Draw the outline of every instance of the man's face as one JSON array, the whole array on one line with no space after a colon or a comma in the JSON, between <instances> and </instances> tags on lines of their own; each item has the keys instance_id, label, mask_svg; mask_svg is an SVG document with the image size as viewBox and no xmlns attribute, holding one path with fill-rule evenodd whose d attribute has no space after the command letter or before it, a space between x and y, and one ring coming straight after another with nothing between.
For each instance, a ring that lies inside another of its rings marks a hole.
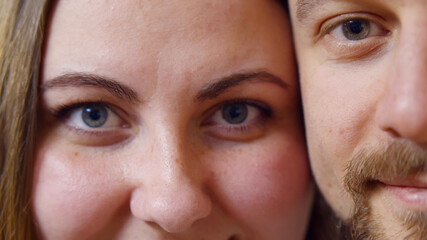
<instances>
[{"instance_id":1,"label":"man's face","mask_svg":"<svg viewBox=\"0 0 427 240\"><path fill-rule=\"evenodd\" d=\"M427 2L423 0L290 0L290 7L300 71L302 94L310 157L314 175L323 194L339 217L359 228L360 238L369 239L362 234L372 235L374 239L401 239L408 235L410 239L420 239L427 231L427 65ZM375 226L372 231L364 226Z\"/></svg>"}]
</instances>

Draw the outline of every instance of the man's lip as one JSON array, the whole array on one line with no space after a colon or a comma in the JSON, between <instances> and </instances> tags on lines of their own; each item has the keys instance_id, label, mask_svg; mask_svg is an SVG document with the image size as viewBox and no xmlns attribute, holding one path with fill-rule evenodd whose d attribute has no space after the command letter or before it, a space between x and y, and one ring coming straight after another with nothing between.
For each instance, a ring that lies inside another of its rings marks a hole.
<instances>
[{"instance_id":1,"label":"man's lip","mask_svg":"<svg viewBox=\"0 0 427 240\"><path fill-rule=\"evenodd\" d=\"M420 178L413 177L413 178L398 179L390 180L379 180L379 184L383 187L386 192L388 196L395 200L395 203L403 208L407 209L411 209L421 211L427 211L427 183L424 179Z\"/></svg>"},{"instance_id":2,"label":"man's lip","mask_svg":"<svg viewBox=\"0 0 427 240\"><path fill-rule=\"evenodd\" d=\"M387 186L394 187L408 188L412 188L427 189L427 180L424 176L423 178L413 176L415 177L409 177L401 179L389 179L383 180L385 179L379 179L378 181L383 184Z\"/></svg>"}]
</instances>

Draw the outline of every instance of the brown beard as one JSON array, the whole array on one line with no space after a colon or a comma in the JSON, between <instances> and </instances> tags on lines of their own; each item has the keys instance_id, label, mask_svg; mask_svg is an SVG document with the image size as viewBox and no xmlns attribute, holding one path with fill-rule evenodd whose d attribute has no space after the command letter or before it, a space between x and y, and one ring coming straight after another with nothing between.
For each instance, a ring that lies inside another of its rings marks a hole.
<instances>
[{"instance_id":1,"label":"brown beard","mask_svg":"<svg viewBox=\"0 0 427 240\"><path fill-rule=\"evenodd\" d=\"M375 219L372 215L372 209L369 203L370 195L379 184L378 179L399 179L418 174L427 172L427 151L404 142L394 142L380 151L373 152L365 150L359 151L350 161L347 167L344 179L344 186L353 198L355 205L354 214L347 226L353 239L359 240L371 240L386 239L381 224L381 219ZM404 239L426 239L427 233L427 213L423 212L407 210L399 216L403 230L401 233L405 236Z\"/></svg>"}]
</instances>

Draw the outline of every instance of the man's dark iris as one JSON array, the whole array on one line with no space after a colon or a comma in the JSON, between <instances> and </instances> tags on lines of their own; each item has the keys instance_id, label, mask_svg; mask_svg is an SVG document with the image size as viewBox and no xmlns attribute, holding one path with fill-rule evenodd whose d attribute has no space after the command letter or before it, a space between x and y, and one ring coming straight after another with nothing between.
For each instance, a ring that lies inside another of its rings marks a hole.
<instances>
[{"instance_id":1,"label":"man's dark iris","mask_svg":"<svg viewBox=\"0 0 427 240\"><path fill-rule=\"evenodd\" d=\"M364 27L364 24L362 22L358 21L349 21L349 23L348 23L350 31L355 34L359 34L363 31Z\"/></svg>"},{"instance_id":2,"label":"man's dark iris","mask_svg":"<svg viewBox=\"0 0 427 240\"><path fill-rule=\"evenodd\" d=\"M231 124L239 124L246 120L248 112L248 110L246 104L240 103L235 103L231 104L228 104L223 107L222 114L224 120Z\"/></svg>"},{"instance_id":3,"label":"man's dark iris","mask_svg":"<svg viewBox=\"0 0 427 240\"><path fill-rule=\"evenodd\" d=\"M347 39L352 40L360 40L364 39L369 35L370 31L370 22L367 20L362 19L359 19L355 20L349 20L343 23L342 28L343 34Z\"/></svg>"},{"instance_id":4,"label":"man's dark iris","mask_svg":"<svg viewBox=\"0 0 427 240\"><path fill-rule=\"evenodd\" d=\"M82 119L86 125L93 128L97 128L103 126L106 121L108 116L108 112L106 108L106 107L103 106L98 104L92 104L83 108L82 117Z\"/></svg>"}]
</instances>

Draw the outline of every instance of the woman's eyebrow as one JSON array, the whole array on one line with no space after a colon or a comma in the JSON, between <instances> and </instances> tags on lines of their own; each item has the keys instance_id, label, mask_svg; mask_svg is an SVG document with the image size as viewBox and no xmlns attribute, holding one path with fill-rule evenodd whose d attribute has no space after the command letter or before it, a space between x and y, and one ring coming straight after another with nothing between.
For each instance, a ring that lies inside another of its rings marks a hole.
<instances>
[{"instance_id":1,"label":"woman's eyebrow","mask_svg":"<svg viewBox=\"0 0 427 240\"><path fill-rule=\"evenodd\" d=\"M41 84L40 89L41 90L52 88L77 87L88 86L105 89L113 95L121 99L127 100L132 103L138 102L139 100L137 92L128 86L124 85L113 79L90 73L73 72L73 73L64 74L47 81L43 84Z\"/></svg>"},{"instance_id":2,"label":"woman's eyebrow","mask_svg":"<svg viewBox=\"0 0 427 240\"><path fill-rule=\"evenodd\" d=\"M195 99L197 101L202 101L214 98L218 96L224 92L228 89L248 82L266 82L275 84L282 88L287 89L288 85L280 78L268 72L264 71L259 71L257 72L253 72L239 73L224 77L218 80L216 80L212 83L202 88L196 96Z\"/></svg>"}]
</instances>

